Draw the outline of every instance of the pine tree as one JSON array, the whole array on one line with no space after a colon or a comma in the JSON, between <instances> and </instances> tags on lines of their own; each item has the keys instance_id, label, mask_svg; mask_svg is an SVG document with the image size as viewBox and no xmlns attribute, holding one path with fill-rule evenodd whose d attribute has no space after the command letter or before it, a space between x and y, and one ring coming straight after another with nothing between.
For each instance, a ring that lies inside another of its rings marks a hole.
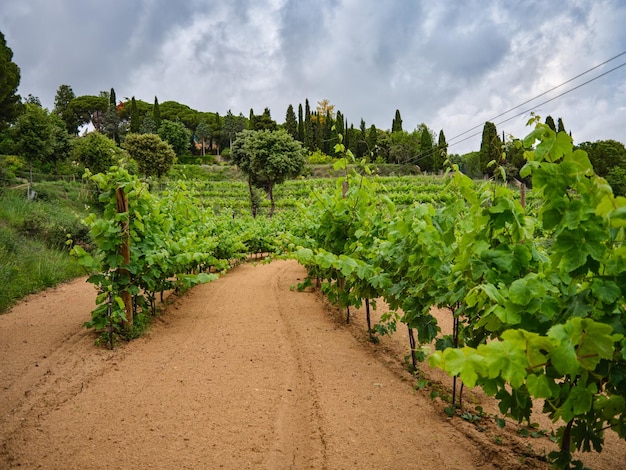
<instances>
[{"instance_id":1,"label":"pine tree","mask_svg":"<svg viewBox=\"0 0 626 470\"><path fill-rule=\"evenodd\" d=\"M201 142L201 156L205 156L206 141L211 135L211 129L204 118L201 118L197 127L195 131L196 136Z\"/></svg>"},{"instance_id":2,"label":"pine tree","mask_svg":"<svg viewBox=\"0 0 626 470\"><path fill-rule=\"evenodd\" d=\"M285 123L284 127L288 134L292 136L296 140L298 136L298 125L296 116L292 105L290 104L287 109Z\"/></svg>"},{"instance_id":3,"label":"pine tree","mask_svg":"<svg viewBox=\"0 0 626 470\"><path fill-rule=\"evenodd\" d=\"M545 122L550 128L551 129L556 132L557 129L554 121L552 117L553 116L548 115Z\"/></svg>"},{"instance_id":4,"label":"pine tree","mask_svg":"<svg viewBox=\"0 0 626 470\"><path fill-rule=\"evenodd\" d=\"M397 109L395 113L395 117L392 122L392 127L391 132L402 132L402 121L400 113L401 112Z\"/></svg>"}]
</instances>

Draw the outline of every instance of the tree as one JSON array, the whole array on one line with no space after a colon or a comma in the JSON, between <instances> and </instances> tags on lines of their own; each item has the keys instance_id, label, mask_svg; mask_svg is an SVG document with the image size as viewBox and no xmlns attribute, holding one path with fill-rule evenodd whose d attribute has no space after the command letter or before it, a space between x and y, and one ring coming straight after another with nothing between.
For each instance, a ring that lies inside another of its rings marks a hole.
<instances>
[{"instance_id":1,"label":"tree","mask_svg":"<svg viewBox=\"0 0 626 470\"><path fill-rule=\"evenodd\" d=\"M480 151L480 169L483 174L493 175L493 173L495 166L489 166L489 163L493 161L497 162L500 160L502 144L498 135L496 127L492 122L486 122L483 129Z\"/></svg>"},{"instance_id":2,"label":"tree","mask_svg":"<svg viewBox=\"0 0 626 470\"><path fill-rule=\"evenodd\" d=\"M372 156L376 150L378 137L378 133L377 129L373 123L368 130L367 135L367 140L366 138L368 149L370 150L368 151L372 153Z\"/></svg>"},{"instance_id":3,"label":"tree","mask_svg":"<svg viewBox=\"0 0 626 470\"><path fill-rule=\"evenodd\" d=\"M154 104L152 110L152 118L155 124L156 129L158 129L161 125L161 114L158 100L156 96L155 95Z\"/></svg>"},{"instance_id":4,"label":"tree","mask_svg":"<svg viewBox=\"0 0 626 470\"><path fill-rule=\"evenodd\" d=\"M437 153L434 147L433 142L432 132L425 124L421 124L418 129L420 142L419 158L419 164L422 170L427 171L439 171L436 167L438 158L434 155Z\"/></svg>"},{"instance_id":5,"label":"tree","mask_svg":"<svg viewBox=\"0 0 626 470\"><path fill-rule=\"evenodd\" d=\"M85 125L91 123L96 131L102 131L102 117L108 108L108 98L105 96L83 95L75 98L70 101L69 108L76 115L78 122L78 126Z\"/></svg>"},{"instance_id":6,"label":"tree","mask_svg":"<svg viewBox=\"0 0 626 470\"><path fill-rule=\"evenodd\" d=\"M12 124L19 115L22 108L21 97L16 93L20 82L20 69L12 60L13 56L13 52L7 45L4 34L0 31L0 131L7 128Z\"/></svg>"},{"instance_id":7,"label":"tree","mask_svg":"<svg viewBox=\"0 0 626 470\"><path fill-rule=\"evenodd\" d=\"M150 112L146 112L143 120L140 126L139 133L144 134L156 134L158 129L157 130L156 124L153 119Z\"/></svg>"},{"instance_id":8,"label":"tree","mask_svg":"<svg viewBox=\"0 0 626 470\"><path fill-rule=\"evenodd\" d=\"M124 151L118 147L114 141L106 136L98 132L91 132L85 136L76 139L73 144L72 155L75 160L83 164L93 173L102 173L107 171L112 165L116 165L127 156Z\"/></svg>"},{"instance_id":9,"label":"tree","mask_svg":"<svg viewBox=\"0 0 626 470\"><path fill-rule=\"evenodd\" d=\"M390 134L389 151L389 162L397 164L406 164L415 160L419 152L420 146L420 142L418 132L409 133L405 131L398 131Z\"/></svg>"},{"instance_id":10,"label":"tree","mask_svg":"<svg viewBox=\"0 0 626 470\"><path fill-rule=\"evenodd\" d=\"M139 172L145 176L155 176L160 177L167 174L174 162L176 155L174 150L170 144L162 140L158 135L152 134L139 134L133 133L127 135L123 147L128 153L138 164ZM164 124L169 121L163 121Z\"/></svg>"},{"instance_id":11,"label":"tree","mask_svg":"<svg viewBox=\"0 0 626 470\"><path fill-rule=\"evenodd\" d=\"M303 111L302 104L300 103L298 107L298 121L297 140L301 142L302 143L304 143L304 130Z\"/></svg>"},{"instance_id":12,"label":"tree","mask_svg":"<svg viewBox=\"0 0 626 470\"><path fill-rule=\"evenodd\" d=\"M317 109L317 116L319 117L320 123L323 126L326 122L326 116L329 115L331 119L334 119L335 115L334 109L336 105L331 105L328 99L324 99L318 102Z\"/></svg>"},{"instance_id":13,"label":"tree","mask_svg":"<svg viewBox=\"0 0 626 470\"><path fill-rule=\"evenodd\" d=\"M224 123L223 130L225 134L229 140L229 148L231 147L233 141L239 133L246 128L245 118L241 112L239 116L234 116L230 109L224 119Z\"/></svg>"},{"instance_id":14,"label":"tree","mask_svg":"<svg viewBox=\"0 0 626 470\"><path fill-rule=\"evenodd\" d=\"M206 141L211 135L211 130L206 121L202 118L196 128L195 133L197 137L201 140L201 153L203 157L205 154L205 145Z\"/></svg>"},{"instance_id":15,"label":"tree","mask_svg":"<svg viewBox=\"0 0 626 470\"><path fill-rule=\"evenodd\" d=\"M119 145L121 140L120 135L120 121L117 110L116 97L115 91L112 87L109 94L109 102L108 107L104 115L102 129L103 133L111 138Z\"/></svg>"},{"instance_id":16,"label":"tree","mask_svg":"<svg viewBox=\"0 0 626 470\"><path fill-rule=\"evenodd\" d=\"M548 115L546 118L545 123L547 125L554 131L556 132L557 130L554 120L552 117L553 116Z\"/></svg>"},{"instance_id":17,"label":"tree","mask_svg":"<svg viewBox=\"0 0 626 470\"><path fill-rule=\"evenodd\" d=\"M52 124L49 118L47 111L40 106L30 103L25 103L24 113L19 116L14 126L10 129L14 144L14 149L17 154L30 162L31 172L33 165L47 163L49 160L54 158L53 151L54 148Z\"/></svg>"},{"instance_id":18,"label":"tree","mask_svg":"<svg viewBox=\"0 0 626 470\"><path fill-rule=\"evenodd\" d=\"M606 177L613 168L621 168L626 170L626 149L622 143L614 140L602 140L594 142L583 142L578 147L586 152L593 167L598 176Z\"/></svg>"},{"instance_id":19,"label":"tree","mask_svg":"<svg viewBox=\"0 0 626 470\"><path fill-rule=\"evenodd\" d=\"M361 119L360 123L355 155L357 159L361 159L368 153L366 124L364 119Z\"/></svg>"},{"instance_id":20,"label":"tree","mask_svg":"<svg viewBox=\"0 0 626 470\"><path fill-rule=\"evenodd\" d=\"M191 132L179 121L175 122L167 120L163 120L157 132L160 138L170 144L177 156L181 156L189 152L190 141L191 137Z\"/></svg>"},{"instance_id":21,"label":"tree","mask_svg":"<svg viewBox=\"0 0 626 470\"><path fill-rule=\"evenodd\" d=\"M292 105L290 104L287 109L286 113L286 117L284 127L288 134L292 136L296 140L298 136L298 124L296 116Z\"/></svg>"},{"instance_id":22,"label":"tree","mask_svg":"<svg viewBox=\"0 0 626 470\"><path fill-rule=\"evenodd\" d=\"M447 159L447 144L445 136L443 129L441 129L439 134L437 148L437 153L435 163L435 171L439 171L442 167L442 163Z\"/></svg>"},{"instance_id":23,"label":"tree","mask_svg":"<svg viewBox=\"0 0 626 470\"><path fill-rule=\"evenodd\" d=\"M78 117L75 112L70 106L71 101L76 98L72 89L69 85L61 84L58 89L55 96L53 112L62 119L69 134L77 136L79 123Z\"/></svg>"},{"instance_id":24,"label":"tree","mask_svg":"<svg viewBox=\"0 0 626 470\"><path fill-rule=\"evenodd\" d=\"M313 129L310 107L308 99L305 99L305 104L304 127L304 147L310 151L315 151L315 145Z\"/></svg>"},{"instance_id":25,"label":"tree","mask_svg":"<svg viewBox=\"0 0 626 470\"><path fill-rule=\"evenodd\" d=\"M284 130L272 131L268 130L256 131L244 130L233 143L231 153L233 161L247 176L251 199L253 216L256 215L258 209L255 205L253 188L261 188L265 190L271 202L270 217L274 214L275 206L273 191L274 186L301 174L304 168L306 159L306 153L299 142L295 140Z\"/></svg>"},{"instance_id":26,"label":"tree","mask_svg":"<svg viewBox=\"0 0 626 470\"><path fill-rule=\"evenodd\" d=\"M391 132L402 132L402 121L400 113L401 112L397 109L396 109L395 116L392 122L392 125Z\"/></svg>"},{"instance_id":27,"label":"tree","mask_svg":"<svg viewBox=\"0 0 626 470\"><path fill-rule=\"evenodd\" d=\"M134 95L131 99L130 114L130 124L129 129L131 133L139 133L141 124L140 120L140 116L136 101Z\"/></svg>"},{"instance_id":28,"label":"tree","mask_svg":"<svg viewBox=\"0 0 626 470\"><path fill-rule=\"evenodd\" d=\"M253 115L252 122L253 120L253 130L276 130L277 126L276 122L271 118L271 114L269 108L265 107L263 114L259 115Z\"/></svg>"},{"instance_id":29,"label":"tree","mask_svg":"<svg viewBox=\"0 0 626 470\"><path fill-rule=\"evenodd\" d=\"M565 127L563 121L561 117L559 117L557 123L557 132L566 132Z\"/></svg>"}]
</instances>

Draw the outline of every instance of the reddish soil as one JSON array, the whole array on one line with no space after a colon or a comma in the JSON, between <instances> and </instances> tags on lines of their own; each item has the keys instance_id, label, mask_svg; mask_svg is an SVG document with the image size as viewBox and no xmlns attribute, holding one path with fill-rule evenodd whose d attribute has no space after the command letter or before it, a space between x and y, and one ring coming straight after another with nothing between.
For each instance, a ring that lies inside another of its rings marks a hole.
<instances>
[{"instance_id":1,"label":"reddish soil","mask_svg":"<svg viewBox=\"0 0 626 470\"><path fill-rule=\"evenodd\" d=\"M95 291L83 278L25 300L0 318L0 468L42 469L140 469L149 468L206 469L211 468L314 469L491 469L548 468L542 456L554 446L547 438L522 438L513 423L500 431L487 416L477 423L445 416L445 401L429 398L433 387L444 394L452 381L434 370L421 372L431 379L430 385L416 391L416 378L409 374L403 360L408 348L405 329L375 345L367 341L362 310L355 312L352 323L346 326L344 314L327 305L317 292L299 292L289 289L306 275L302 267L292 261L278 261L265 265L242 265L210 284L195 287L181 298L171 299L146 336L111 351L94 346L94 334L81 327L94 307ZM604 453L584 457L593 468L613 469L626 468L626 445L611 438ZM495 412L495 404L474 390L464 394L469 406L482 405L488 413Z\"/></svg>"}]
</instances>

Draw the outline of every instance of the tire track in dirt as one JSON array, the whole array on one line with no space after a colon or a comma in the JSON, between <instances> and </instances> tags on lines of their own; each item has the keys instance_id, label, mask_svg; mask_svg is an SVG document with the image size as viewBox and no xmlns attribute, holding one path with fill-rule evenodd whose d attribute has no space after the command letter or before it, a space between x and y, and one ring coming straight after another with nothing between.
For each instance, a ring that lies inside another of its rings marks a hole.
<instances>
[{"instance_id":1,"label":"tire track in dirt","mask_svg":"<svg viewBox=\"0 0 626 470\"><path fill-rule=\"evenodd\" d=\"M321 421L318 396L314 386L315 380L309 363L302 348L302 339L292 323L293 312L298 308L291 302L292 296L285 296L285 275L288 265L283 265L277 275L271 278L271 289L276 303L282 326L284 338L288 344L289 353L286 357L290 359L285 371L287 382L292 386L281 393L281 404L275 426L275 438L267 462L267 468L327 468L327 461L325 435Z\"/></svg>"}]
</instances>

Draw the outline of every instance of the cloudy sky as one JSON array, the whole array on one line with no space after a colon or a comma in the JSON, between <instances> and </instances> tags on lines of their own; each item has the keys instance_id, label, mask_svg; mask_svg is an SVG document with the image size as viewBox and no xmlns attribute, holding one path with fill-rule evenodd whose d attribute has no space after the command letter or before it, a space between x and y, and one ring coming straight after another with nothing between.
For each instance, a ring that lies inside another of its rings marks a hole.
<instances>
[{"instance_id":1,"label":"cloudy sky","mask_svg":"<svg viewBox=\"0 0 626 470\"><path fill-rule=\"evenodd\" d=\"M492 118L626 51L626 4L625 0L501 1L469 0L185 0L109 0L105 3L87 0L1 0L0 26L21 70L20 95L35 94L50 110L60 84L69 84L77 96L114 88L118 99L134 96L147 102L174 100L201 111L242 113L247 116L251 107L259 115L268 106L274 119L283 123L287 106L327 99L358 127L360 120L388 130L397 108L401 113L404 129L411 131L423 121L437 133L443 129L454 153L479 149L482 126L487 119L495 122L499 131L521 138L528 130L525 126L531 108L542 116L562 117L576 142L611 138L626 143L626 67L608 71L626 62L626 54L502 117ZM577 86L581 87L548 103L541 103ZM606 72L610 73L583 86L584 82ZM517 113L524 114L502 123Z\"/></svg>"}]
</instances>

